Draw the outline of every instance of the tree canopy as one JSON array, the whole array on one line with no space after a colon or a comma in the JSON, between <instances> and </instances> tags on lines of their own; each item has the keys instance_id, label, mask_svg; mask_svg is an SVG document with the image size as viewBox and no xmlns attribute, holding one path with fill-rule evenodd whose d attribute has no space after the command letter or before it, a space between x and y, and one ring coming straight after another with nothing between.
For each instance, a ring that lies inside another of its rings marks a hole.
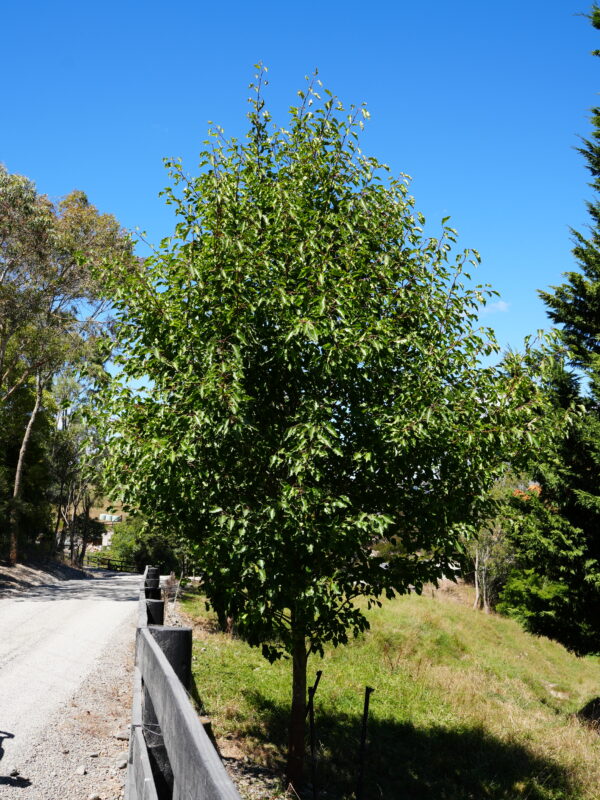
<instances>
[{"instance_id":1,"label":"tree canopy","mask_svg":"<svg viewBox=\"0 0 600 800\"><path fill-rule=\"evenodd\" d=\"M479 260L475 251L454 252L455 233L444 220L438 237L427 236L404 177L394 178L384 165L360 152L357 139L368 113L364 107L349 110L313 80L292 109L286 128L274 126L263 102L263 72L256 77L246 140L229 140L216 128L200 157L200 175L187 178L179 162L169 162L173 184L164 194L178 216L174 234L146 261L111 271L108 281L115 308L122 374L104 407L111 451L110 479L125 500L180 533L193 547L210 602L221 614L234 617L239 632L272 659L285 652L292 654L294 676L288 777L296 782L302 769L307 654L321 652L324 642L343 643L369 625L357 598L372 602L420 587L449 571L459 534L486 509L489 487L506 462L528 447L536 431L542 399L523 362L514 355L501 371L480 362L497 349L491 332L478 329L478 312L491 291L471 282L469 271Z\"/></svg>"},{"instance_id":2,"label":"tree canopy","mask_svg":"<svg viewBox=\"0 0 600 800\"><path fill-rule=\"evenodd\" d=\"M36 463L44 462L49 463L48 435L35 463L28 464L28 454L35 441L40 415L48 403L52 406L50 390L54 379L61 371L86 369L96 359L96 346L101 337L99 315L104 303L91 269L110 257L125 263L133 257L131 241L112 215L99 213L82 191L74 191L57 204L37 192L34 183L23 176L11 174L0 164L0 418L10 419L12 436L6 445L1 471L3 491L0 500L0 530L10 536L10 560L17 560L19 527L31 510L23 497L23 488L31 484L25 473ZM49 526L40 525L33 536L37 539ZM38 491L36 495L38 506L43 505Z\"/></svg>"}]
</instances>

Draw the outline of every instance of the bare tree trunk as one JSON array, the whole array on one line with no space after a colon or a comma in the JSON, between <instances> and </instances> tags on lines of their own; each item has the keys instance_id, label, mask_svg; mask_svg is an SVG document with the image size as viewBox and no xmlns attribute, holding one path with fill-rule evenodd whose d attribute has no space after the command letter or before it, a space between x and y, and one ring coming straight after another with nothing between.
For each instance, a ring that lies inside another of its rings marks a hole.
<instances>
[{"instance_id":1,"label":"bare tree trunk","mask_svg":"<svg viewBox=\"0 0 600 800\"><path fill-rule=\"evenodd\" d=\"M10 517L10 542L9 563L16 564L18 557L19 501L21 496L22 478L25 458L35 420L39 411L41 404L43 389L41 377L38 373L36 380L36 394L35 403L23 437L19 453L15 474L13 493L13 499Z\"/></svg>"},{"instance_id":2,"label":"bare tree trunk","mask_svg":"<svg viewBox=\"0 0 600 800\"><path fill-rule=\"evenodd\" d=\"M483 608L486 614L492 613L491 612L489 597L488 573L486 563L484 564L482 581L483 587Z\"/></svg>"},{"instance_id":3,"label":"bare tree trunk","mask_svg":"<svg viewBox=\"0 0 600 800\"><path fill-rule=\"evenodd\" d=\"M305 735L306 705L306 684L307 656L304 632L293 631L293 650L292 654L293 666L292 703L290 722L288 759L286 771L287 781L297 789L302 781L304 761Z\"/></svg>"},{"instance_id":4,"label":"bare tree trunk","mask_svg":"<svg viewBox=\"0 0 600 800\"><path fill-rule=\"evenodd\" d=\"M64 557L64 551L67 533L69 529L69 521L67 516L68 500L68 496L66 499L67 506L63 505L60 510L62 518L62 527L60 532L60 536L58 542L57 549L60 554L62 560Z\"/></svg>"},{"instance_id":5,"label":"bare tree trunk","mask_svg":"<svg viewBox=\"0 0 600 800\"><path fill-rule=\"evenodd\" d=\"M54 545L55 551L59 551L59 530L61 519L61 514L63 505L64 481L61 477L61 481L58 499L55 528L54 529Z\"/></svg>"},{"instance_id":6,"label":"bare tree trunk","mask_svg":"<svg viewBox=\"0 0 600 800\"><path fill-rule=\"evenodd\" d=\"M475 554L474 583L475 581L475 598L473 606L474 609L480 609L482 604L480 583L479 566L479 547L477 547Z\"/></svg>"},{"instance_id":7,"label":"bare tree trunk","mask_svg":"<svg viewBox=\"0 0 600 800\"><path fill-rule=\"evenodd\" d=\"M75 561L75 539L76 517L76 508L75 504L73 504L71 517L69 529L70 537L70 561L73 565Z\"/></svg>"},{"instance_id":8,"label":"bare tree trunk","mask_svg":"<svg viewBox=\"0 0 600 800\"><path fill-rule=\"evenodd\" d=\"M78 556L78 563L83 564L89 539L89 525L91 502L87 501L86 500L84 510L84 518L82 524L83 529L82 532L82 546L81 551Z\"/></svg>"}]
</instances>

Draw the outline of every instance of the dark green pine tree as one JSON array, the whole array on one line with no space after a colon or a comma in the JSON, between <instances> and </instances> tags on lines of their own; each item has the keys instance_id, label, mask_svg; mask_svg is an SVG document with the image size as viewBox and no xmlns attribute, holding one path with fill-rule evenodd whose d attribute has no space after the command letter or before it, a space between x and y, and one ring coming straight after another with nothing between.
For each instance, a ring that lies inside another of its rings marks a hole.
<instances>
[{"instance_id":1,"label":"dark green pine tree","mask_svg":"<svg viewBox=\"0 0 600 800\"><path fill-rule=\"evenodd\" d=\"M564 283L540 294L569 354L570 363L558 365L550 392L557 409L566 408L574 399L586 410L556 442L555 449L542 464L536 464L531 472L540 485L540 492L514 498L513 505L517 513L513 539L517 552L516 565L505 587L499 608L521 619L531 631L557 639L578 653L600 652L600 197L600 108L593 108L592 115L593 133L580 149L591 173L595 199L587 204L591 220L587 236L573 230L575 245L573 251L579 270L566 273ZM594 5L590 15L591 25L600 30L600 7ZM584 376L580 383L574 376L573 369Z\"/></svg>"},{"instance_id":2,"label":"dark green pine tree","mask_svg":"<svg viewBox=\"0 0 600 800\"><path fill-rule=\"evenodd\" d=\"M583 141L583 146L579 148L593 179L590 185L596 193L594 201L587 203L591 223L588 236L576 231L572 231L575 240L574 255L580 269L565 273L565 282L550 292L539 292L548 307L548 313L553 322L562 326L561 336L573 355L574 365L597 372L600 353L600 201L599 197L600 187L600 107L592 109L591 120L593 127L591 138ZM593 26L600 31L600 7L594 5L590 17ZM600 50L595 50L592 55L599 56Z\"/></svg>"}]
</instances>

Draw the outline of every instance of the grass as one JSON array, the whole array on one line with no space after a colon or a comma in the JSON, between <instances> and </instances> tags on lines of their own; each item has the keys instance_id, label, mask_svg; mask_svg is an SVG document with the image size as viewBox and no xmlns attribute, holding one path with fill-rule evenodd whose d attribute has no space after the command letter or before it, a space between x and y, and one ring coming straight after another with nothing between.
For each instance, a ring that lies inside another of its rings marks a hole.
<instances>
[{"instance_id":1,"label":"grass","mask_svg":"<svg viewBox=\"0 0 600 800\"><path fill-rule=\"evenodd\" d=\"M409 596L386 603L383 608L369 612L371 630L345 647L327 649L324 658L309 659L309 683L318 668L324 672L314 701L319 748L318 772L322 798L352 798L356 778L358 741L365 685L374 686L369 715L369 745L365 774L365 799L437 800L596 800L600 795L600 736L573 716L590 698L600 695L600 659L574 657L557 643L527 634L513 620L474 611L466 605L449 601L439 592L431 596ZM199 596L188 596L183 602L183 609L194 621L194 651L193 670L199 702L210 717L218 741L233 740L250 759L280 769L286 748L291 668L288 660L270 666L257 649L217 631L215 622Z\"/></svg>"}]
</instances>

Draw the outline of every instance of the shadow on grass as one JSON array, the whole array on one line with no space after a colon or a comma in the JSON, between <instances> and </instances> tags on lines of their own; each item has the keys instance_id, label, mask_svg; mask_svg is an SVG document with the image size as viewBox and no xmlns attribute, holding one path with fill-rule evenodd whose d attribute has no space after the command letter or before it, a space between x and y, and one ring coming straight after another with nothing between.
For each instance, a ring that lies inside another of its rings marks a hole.
<instances>
[{"instance_id":1,"label":"shadow on grass","mask_svg":"<svg viewBox=\"0 0 600 800\"><path fill-rule=\"evenodd\" d=\"M417 728L411 724L370 717L368 729L368 746L364 774L364 800L473 800L566 800L580 795L564 769L554 762L539 757L522 745L499 740L481 728L463 727L454 729L442 727ZM353 718L319 712L316 702L316 722L319 756L317 772L321 800L353 798L357 779L360 714ZM249 692L247 696L255 707L256 722L243 732L257 742L275 745L279 756L283 759L287 735L287 709L273 703L257 692ZM306 773L311 774L308 757Z\"/></svg>"}]
</instances>

